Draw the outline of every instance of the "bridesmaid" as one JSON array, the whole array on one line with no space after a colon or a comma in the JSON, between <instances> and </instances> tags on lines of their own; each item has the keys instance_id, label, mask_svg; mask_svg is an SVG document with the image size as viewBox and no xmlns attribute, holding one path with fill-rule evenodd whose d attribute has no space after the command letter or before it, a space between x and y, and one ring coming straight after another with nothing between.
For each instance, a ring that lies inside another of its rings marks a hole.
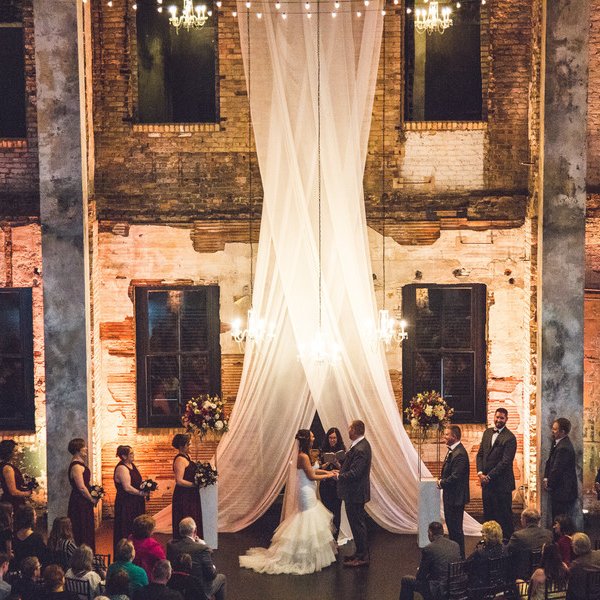
<instances>
[{"instance_id":1,"label":"bridesmaid","mask_svg":"<svg viewBox=\"0 0 600 600\"><path fill-rule=\"evenodd\" d=\"M173 469L175 477L175 487L172 502L172 518L173 538L177 539L180 537L178 525L184 517L192 517L196 523L199 537L202 537L202 517L199 491L194 482L195 466L189 455L189 451L192 437L188 434L176 434L173 439L172 445L178 452L173 462Z\"/></svg>"},{"instance_id":2,"label":"bridesmaid","mask_svg":"<svg viewBox=\"0 0 600 600\"><path fill-rule=\"evenodd\" d=\"M142 477L134 463L134 452L130 445L119 445L115 454L120 460L114 471L114 481L117 492L115 502L115 509L113 535L113 547L115 551L118 542L123 538L128 538L133 530L133 522L136 517L145 513L145 502L146 496L144 492L140 491L140 486L142 482Z\"/></svg>"},{"instance_id":3,"label":"bridesmaid","mask_svg":"<svg viewBox=\"0 0 600 600\"><path fill-rule=\"evenodd\" d=\"M75 438L68 443L68 451L73 457L68 469L68 475L71 491L68 507L68 515L72 523L74 539L77 545L86 544L95 551L94 507L96 502L89 492L91 472L84 462L87 455L86 441L81 438Z\"/></svg>"},{"instance_id":4,"label":"bridesmaid","mask_svg":"<svg viewBox=\"0 0 600 600\"><path fill-rule=\"evenodd\" d=\"M32 492L24 489L24 480L20 471L13 463L16 453L17 443L9 439L0 442L0 483L3 493L2 501L12 504L15 514L19 507L25 505L26 499L31 496Z\"/></svg>"}]
</instances>

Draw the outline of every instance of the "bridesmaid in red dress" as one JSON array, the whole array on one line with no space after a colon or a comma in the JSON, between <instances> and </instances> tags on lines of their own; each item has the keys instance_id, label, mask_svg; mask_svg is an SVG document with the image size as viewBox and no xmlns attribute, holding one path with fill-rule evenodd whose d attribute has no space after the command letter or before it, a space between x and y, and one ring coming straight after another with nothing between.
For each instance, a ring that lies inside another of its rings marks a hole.
<instances>
[{"instance_id":1,"label":"bridesmaid in red dress","mask_svg":"<svg viewBox=\"0 0 600 600\"><path fill-rule=\"evenodd\" d=\"M191 436L187 434L175 434L171 445L178 451L173 463L173 469L175 477L175 487L172 502L172 518L173 538L177 539L180 537L178 528L181 520L186 517L192 517L196 523L199 537L202 537L202 517L199 491L194 482L195 466L189 455Z\"/></svg>"},{"instance_id":2,"label":"bridesmaid in red dress","mask_svg":"<svg viewBox=\"0 0 600 600\"><path fill-rule=\"evenodd\" d=\"M24 489L24 482L22 474L19 470L11 461L15 459L17 443L9 439L0 442L0 485L3 492L2 501L12 504L14 513L16 513L17 509L25 504L27 498L31 496L32 492Z\"/></svg>"},{"instance_id":3,"label":"bridesmaid in red dress","mask_svg":"<svg viewBox=\"0 0 600 600\"><path fill-rule=\"evenodd\" d=\"M95 535L94 508L96 502L89 492L91 472L84 462L87 456L86 442L81 438L75 438L68 443L68 451L73 457L68 470L69 482L72 488L68 506L68 516L71 520L74 538L77 545L85 544L91 547L95 552Z\"/></svg>"},{"instance_id":4,"label":"bridesmaid in red dress","mask_svg":"<svg viewBox=\"0 0 600 600\"><path fill-rule=\"evenodd\" d=\"M142 482L142 477L134 463L134 452L130 445L119 445L115 454L120 460L114 471L114 481L117 492L116 492L113 537L113 547L115 551L118 543L121 539L129 537L133 530L133 522L136 517L145 513L145 506L146 494L139 489Z\"/></svg>"}]
</instances>

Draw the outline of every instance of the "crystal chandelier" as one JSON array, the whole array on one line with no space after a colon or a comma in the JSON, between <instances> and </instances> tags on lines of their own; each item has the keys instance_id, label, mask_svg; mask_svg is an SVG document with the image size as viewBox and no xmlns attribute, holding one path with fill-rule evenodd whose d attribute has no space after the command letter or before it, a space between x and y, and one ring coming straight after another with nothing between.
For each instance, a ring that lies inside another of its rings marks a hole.
<instances>
[{"instance_id":1,"label":"crystal chandelier","mask_svg":"<svg viewBox=\"0 0 600 600\"><path fill-rule=\"evenodd\" d=\"M242 320L238 318L232 322L231 335L232 339L241 346L247 342L259 343L267 337L273 337L273 332L267 331L267 327L265 319L261 319L256 315L254 310L250 308L247 314L247 327L242 329Z\"/></svg>"},{"instance_id":2,"label":"crystal chandelier","mask_svg":"<svg viewBox=\"0 0 600 600\"><path fill-rule=\"evenodd\" d=\"M177 7L173 5L169 7L170 16L169 23L176 28L177 34L181 26L183 27L188 31L192 28L199 28L204 26L208 19L212 15L212 11L207 11L206 5L197 5L194 7L192 0L184 0L182 13L178 16L178 11Z\"/></svg>"},{"instance_id":3,"label":"crystal chandelier","mask_svg":"<svg viewBox=\"0 0 600 600\"><path fill-rule=\"evenodd\" d=\"M429 34L436 32L443 34L446 29L452 26L453 22L451 16L451 9L448 5L441 8L441 17L438 2L433 0L428 3L428 8L415 8L415 14L414 27L417 32L421 33L425 32Z\"/></svg>"}]
</instances>

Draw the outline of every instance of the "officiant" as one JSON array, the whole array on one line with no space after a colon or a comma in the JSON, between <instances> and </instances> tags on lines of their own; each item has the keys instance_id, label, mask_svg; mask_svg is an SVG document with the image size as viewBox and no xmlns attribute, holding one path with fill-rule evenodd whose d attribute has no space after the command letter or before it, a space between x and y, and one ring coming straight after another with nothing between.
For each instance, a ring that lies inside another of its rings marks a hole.
<instances>
[{"instance_id":1,"label":"officiant","mask_svg":"<svg viewBox=\"0 0 600 600\"><path fill-rule=\"evenodd\" d=\"M342 436L338 428L333 427L328 429L320 447L319 458L320 468L329 471L340 469L343 458L339 456L331 461L331 457L325 457L325 454L335 454L341 452L345 453L346 447L343 441ZM320 482L319 491L321 500L327 509L333 513L334 536L336 539L340 528L342 500L337 496L337 483L335 479L325 479Z\"/></svg>"}]
</instances>

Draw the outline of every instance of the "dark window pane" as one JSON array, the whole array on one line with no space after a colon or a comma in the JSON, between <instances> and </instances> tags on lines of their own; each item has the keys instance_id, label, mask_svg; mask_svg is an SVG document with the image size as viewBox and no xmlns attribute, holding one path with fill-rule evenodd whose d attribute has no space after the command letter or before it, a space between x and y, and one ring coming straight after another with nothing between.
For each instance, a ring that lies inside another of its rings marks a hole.
<instances>
[{"instance_id":1,"label":"dark window pane","mask_svg":"<svg viewBox=\"0 0 600 600\"><path fill-rule=\"evenodd\" d=\"M446 348L471 348L471 290L462 288L451 288L443 290L444 297L443 310L443 346Z\"/></svg>"},{"instance_id":2,"label":"dark window pane","mask_svg":"<svg viewBox=\"0 0 600 600\"><path fill-rule=\"evenodd\" d=\"M441 357L437 354L430 354L422 352L415 353L415 389L417 393L430 390L441 391Z\"/></svg>"},{"instance_id":3,"label":"dark window pane","mask_svg":"<svg viewBox=\"0 0 600 600\"><path fill-rule=\"evenodd\" d=\"M178 350L178 312L182 297L182 293L178 291L162 291L158 292L149 292L148 297L148 316L149 338L149 349L150 353L168 352L174 352Z\"/></svg>"},{"instance_id":4,"label":"dark window pane","mask_svg":"<svg viewBox=\"0 0 600 600\"><path fill-rule=\"evenodd\" d=\"M207 349L208 337L208 317L206 307L206 292L202 290L185 293L181 309L181 351L200 351Z\"/></svg>"},{"instance_id":5,"label":"dark window pane","mask_svg":"<svg viewBox=\"0 0 600 600\"><path fill-rule=\"evenodd\" d=\"M21 353L21 331L20 308L20 297L18 292L4 292L0 294L0 354L10 354L17 355Z\"/></svg>"},{"instance_id":6,"label":"dark window pane","mask_svg":"<svg viewBox=\"0 0 600 600\"><path fill-rule=\"evenodd\" d=\"M26 134L26 107L23 32L21 27L0 27L0 137L15 138L24 138Z\"/></svg>"},{"instance_id":7,"label":"dark window pane","mask_svg":"<svg viewBox=\"0 0 600 600\"><path fill-rule=\"evenodd\" d=\"M436 288L416 288L416 318L414 332L417 348L440 348L442 344L442 321L443 299L443 290Z\"/></svg>"},{"instance_id":8,"label":"dark window pane","mask_svg":"<svg viewBox=\"0 0 600 600\"><path fill-rule=\"evenodd\" d=\"M210 382L209 359L208 353L182 356L182 377L181 390L182 404L195 397L201 394L210 394Z\"/></svg>"},{"instance_id":9,"label":"dark window pane","mask_svg":"<svg viewBox=\"0 0 600 600\"><path fill-rule=\"evenodd\" d=\"M471 414L473 410L474 378L474 357L472 353L453 353L455 354L444 355L443 362L444 372L443 391L443 395L446 400L455 410L457 415L464 414Z\"/></svg>"},{"instance_id":10,"label":"dark window pane","mask_svg":"<svg viewBox=\"0 0 600 600\"><path fill-rule=\"evenodd\" d=\"M153 357L148 357L148 368L150 387L151 414L166 415L179 414L179 361L177 356L155 356Z\"/></svg>"},{"instance_id":11,"label":"dark window pane","mask_svg":"<svg viewBox=\"0 0 600 600\"><path fill-rule=\"evenodd\" d=\"M10 418L11 419L22 416L21 408L27 404L26 393L24 383L23 362L21 359L13 358L0 357L0 419Z\"/></svg>"}]
</instances>

